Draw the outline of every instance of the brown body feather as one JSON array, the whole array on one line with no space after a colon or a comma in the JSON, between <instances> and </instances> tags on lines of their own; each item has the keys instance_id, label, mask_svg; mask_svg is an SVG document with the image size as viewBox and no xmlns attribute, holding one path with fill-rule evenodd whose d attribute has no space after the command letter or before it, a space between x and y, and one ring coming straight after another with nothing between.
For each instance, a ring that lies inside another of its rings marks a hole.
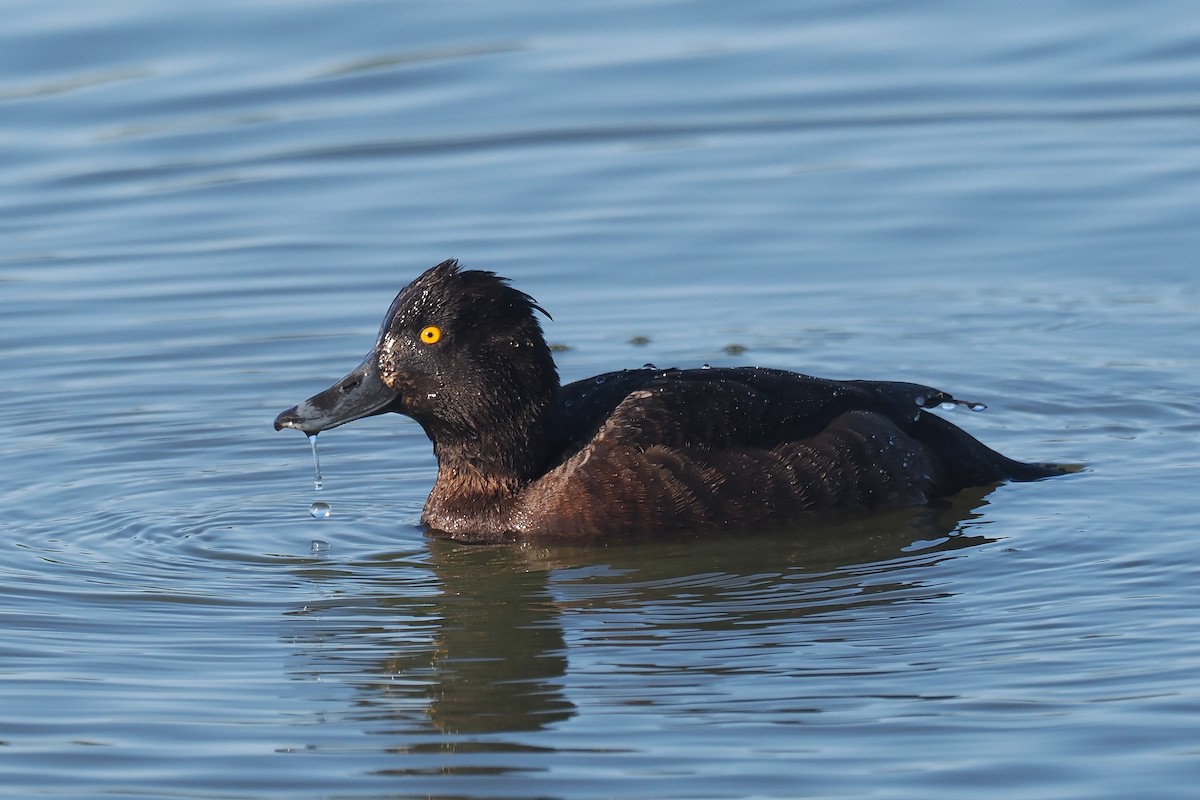
<instances>
[{"instance_id":1,"label":"brown body feather","mask_svg":"<svg viewBox=\"0 0 1200 800\"><path fill-rule=\"evenodd\" d=\"M1032 480L1061 472L1061 468L1024 464L1004 457L925 408L954 399L930 387L901 383L832 381L771 369L736 368L692 370L631 370L564 386L556 422L557 446L544 470L524 483L479 494L450 475L438 478L423 520L437 530L465 540L564 539L637 535L649 531L784 520L817 511L882 509L912 504L1007 479ZM442 463L455 463L453 454L438 452ZM498 512L484 518L484 508Z\"/></svg>"}]
</instances>

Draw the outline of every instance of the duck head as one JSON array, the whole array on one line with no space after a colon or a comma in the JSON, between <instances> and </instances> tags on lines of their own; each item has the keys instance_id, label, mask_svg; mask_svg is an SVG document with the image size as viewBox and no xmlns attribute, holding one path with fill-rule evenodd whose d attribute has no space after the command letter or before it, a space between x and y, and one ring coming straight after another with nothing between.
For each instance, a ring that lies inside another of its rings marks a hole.
<instances>
[{"instance_id":1,"label":"duck head","mask_svg":"<svg viewBox=\"0 0 1200 800\"><path fill-rule=\"evenodd\" d=\"M558 390L558 375L534 311L545 313L532 299L489 271L461 270L456 261L450 259L424 272L397 295L385 316L375 345L359 366L324 391L277 415L275 429L293 428L312 435L361 418L391 412L405 414L420 423L436 448L461 443L478 453L480 442L500 439L512 444L541 433L530 428L541 423Z\"/></svg>"}]
</instances>

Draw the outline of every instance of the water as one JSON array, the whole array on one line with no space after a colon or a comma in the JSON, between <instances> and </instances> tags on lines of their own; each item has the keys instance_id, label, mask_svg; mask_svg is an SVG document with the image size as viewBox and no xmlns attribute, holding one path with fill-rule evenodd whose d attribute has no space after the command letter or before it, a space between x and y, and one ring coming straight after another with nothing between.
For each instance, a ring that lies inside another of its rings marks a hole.
<instances>
[{"instance_id":1,"label":"water","mask_svg":"<svg viewBox=\"0 0 1200 800\"><path fill-rule=\"evenodd\" d=\"M1191 797L1200 774L1200 580L1195 491L1200 435L1199 163L1196 111L1200 26L1191 4L958 4L637 2L565 4L211 3L192 5L123 2L14 5L0 34L0 349L4 418L0 580L0 785L12 796L373 797ZM566 380L651 362L662 368L758 364L824 375L917 381L989 406L949 417L1010 456L1086 464L1080 474L959 497L951 504L797 530L591 549L459 546L427 538L416 524L434 473L429 443L415 424L393 416L366 419L322 435L330 516L316 522L303 438L270 422L359 363L394 292L422 269L448 257L505 274L555 316L544 324Z\"/></svg>"},{"instance_id":2,"label":"water","mask_svg":"<svg viewBox=\"0 0 1200 800\"><path fill-rule=\"evenodd\" d=\"M313 483L314 491L321 491L323 487L323 478L321 472L320 462L317 441L317 434L309 434L307 437L309 441L312 455L314 470L314 476Z\"/></svg>"}]
</instances>

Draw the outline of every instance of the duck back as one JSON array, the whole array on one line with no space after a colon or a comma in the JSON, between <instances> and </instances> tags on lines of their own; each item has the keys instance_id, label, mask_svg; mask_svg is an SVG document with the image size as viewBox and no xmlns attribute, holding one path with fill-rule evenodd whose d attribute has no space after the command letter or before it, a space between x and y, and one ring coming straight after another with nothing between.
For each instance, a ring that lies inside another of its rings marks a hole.
<instances>
[{"instance_id":1,"label":"duck back","mask_svg":"<svg viewBox=\"0 0 1200 800\"><path fill-rule=\"evenodd\" d=\"M559 455L543 476L524 490L510 522L513 537L574 538L793 518L807 512L882 508L910 504L1007 479L1034 480L1063 472L1061 467L1020 463L1001 455L927 409L955 399L938 389L911 383L827 380L763 367L690 370L627 370L567 385L561 390L555 427Z\"/></svg>"}]
</instances>

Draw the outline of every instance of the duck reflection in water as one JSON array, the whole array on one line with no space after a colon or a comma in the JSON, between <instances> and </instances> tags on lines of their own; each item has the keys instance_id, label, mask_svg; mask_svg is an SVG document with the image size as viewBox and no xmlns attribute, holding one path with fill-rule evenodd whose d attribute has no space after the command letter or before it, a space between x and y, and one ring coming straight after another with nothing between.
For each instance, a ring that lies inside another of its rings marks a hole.
<instances>
[{"instance_id":1,"label":"duck reflection in water","mask_svg":"<svg viewBox=\"0 0 1200 800\"><path fill-rule=\"evenodd\" d=\"M945 595L944 586L927 587L928 571L960 550L991 541L963 526L985 502L986 490L974 490L947 501L883 514L831 520L828 525L749 530L732 535L688 536L602 548L570 545L480 546L430 539L427 559L378 562L379 572L369 581L355 576L355 585L368 587L369 597L340 588L333 598L309 604L292 618L303 630L290 626L289 638L300 645L301 679L314 675L351 684L360 696L354 715L379 721L379 733L414 735L404 752L457 752L486 745L440 735L537 731L567 720L576 710L565 689L569 660L565 625L580 648L629 647L646 649L636 659L654 664L654 641L672 639L681 624L697 630L717 648L734 641L752 649L756 631L770 631L771 659L789 658L778 649L781 636L799 648L810 644L811 626L790 627L812 615L836 612L848 623L880 606ZM345 581L345 573L309 565L301 576L308 581ZM607 627L637 614L637 637ZM488 749L527 748L525 743L488 740ZM694 669L721 671L720 661L706 660ZM685 583L689 599L681 606L678 592Z\"/></svg>"}]
</instances>

